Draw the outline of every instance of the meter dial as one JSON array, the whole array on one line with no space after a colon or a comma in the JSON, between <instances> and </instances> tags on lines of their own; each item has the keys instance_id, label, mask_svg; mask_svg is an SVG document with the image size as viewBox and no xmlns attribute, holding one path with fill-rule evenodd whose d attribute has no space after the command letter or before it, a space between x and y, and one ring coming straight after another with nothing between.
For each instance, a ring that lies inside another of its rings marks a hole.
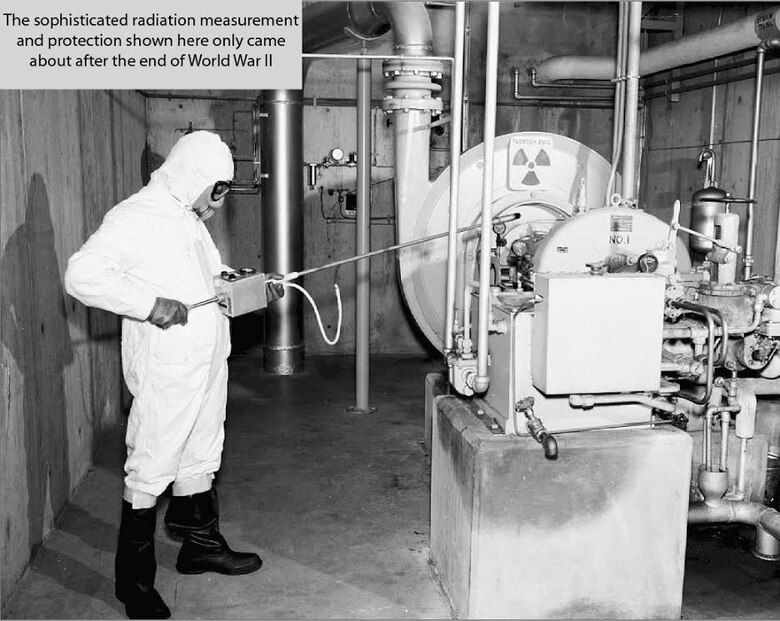
<instances>
[{"instance_id":1,"label":"meter dial","mask_svg":"<svg viewBox=\"0 0 780 621\"><path fill-rule=\"evenodd\" d=\"M499 221L494 223L492 227L495 234L498 235L502 235L506 232L507 228L506 222Z\"/></svg>"},{"instance_id":2,"label":"meter dial","mask_svg":"<svg viewBox=\"0 0 780 621\"><path fill-rule=\"evenodd\" d=\"M647 273L653 273L657 270L659 266L659 262L658 258L654 255L649 253L645 253L638 258L637 263L640 272Z\"/></svg>"},{"instance_id":3,"label":"meter dial","mask_svg":"<svg viewBox=\"0 0 780 621\"><path fill-rule=\"evenodd\" d=\"M512 243L510 248L512 253L513 254L518 257L522 257L528 254L528 246L526 242L520 239L517 239Z\"/></svg>"}]
</instances>

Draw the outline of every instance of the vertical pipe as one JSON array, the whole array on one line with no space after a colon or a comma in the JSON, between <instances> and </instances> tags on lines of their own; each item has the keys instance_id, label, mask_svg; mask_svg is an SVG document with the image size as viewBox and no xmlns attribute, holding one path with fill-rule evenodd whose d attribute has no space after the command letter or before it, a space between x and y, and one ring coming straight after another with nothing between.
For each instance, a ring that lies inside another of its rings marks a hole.
<instances>
[{"instance_id":1,"label":"vertical pipe","mask_svg":"<svg viewBox=\"0 0 780 621\"><path fill-rule=\"evenodd\" d=\"M611 206L611 198L615 191L615 180L622 152L625 118L625 94L626 84L622 78L626 73L626 53L628 34L628 2L620 1L619 7L618 45L615 75L616 80L615 89L615 102L614 106L612 163L608 180L604 202L605 206Z\"/></svg>"},{"instance_id":2,"label":"vertical pipe","mask_svg":"<svg viewBox=\"0 0 780 621\"><path fill-rule=\"evenodd\" d=\"M490 1L488 11L488 19L485 100L483 184L482 201L479 276L479 299L478 354L477 375L474 381L474 391L483 394L489 386L488 365L488 346L490 303L490 278L492 227L493 179L496 109L498 44L499 40L499 2Z\"/></svg>"},{"instance_id":3,"label":"vertical pipe","mask_svg":"<svg viewBox=\"0 0 780 621\"><path fill-rule=\"evenodd\" d=\"M728 467L728 442L729 438L728 436L730 420L731 416L729 412L721 412L721 436L720 459L720 471L723 472L727 471Z\"/></svg>"},{"instance_id":4,"label":"vertical pipe","mask_svg":"<svg viewBox=\"0 0 780 621\"><path fill-rule=\"evenodd\" d=\"M370 252L370 190L371 168L371 60L360 58L357 62L357 209L356 253L360 255ZM370 259L363 259L355 263L356 287L356 401L355 410L369 413L369 355L370 333Z\"/></svg>"},{"instance_id":5,"label":"vertical pipe","mask_svg":"<svg viewBox=\"0 0 780 621\"><path fill-rule=\"evenodd\" d=\"M458 209L461 142L461 130L463 98L465 6L465 2L456 2L454 59L451 82L450 157L450 190L448 251L447 258L446 307L444 349L445 357L453 348L453 330L456 287Z\"/></svg>"},{"instance_id":6,"label":"vertical pipe","mask_svg":"<svg viewBox=\"0 0 780 621\"><path fill-rule=\"evenodd\" d=\"M629 201L636 198L635 192L636 157L638 117L639 71L641 22L642 14L642 1L631 1L629 7L629 27L627 57L627 73L625 103L625 128L624 132L622 194L624 200Z\"/></svg>"},{"instance_id":7,"label":"vertical pipe","mask_svg":"<svg viewBox=\"0 0 780 621\"><path fill-rule=\"evenodd\" d=\"M760 46L757 51L757 58L753 118L750 163L748 198L755 199L758 156L758 147L761 103L763 84L765 49ZM750 280L752 272L752 266L754 261L752 252L753 248L753 238L754 206L752 202L747 204L745 253L743 258L744 280Z\"/></svg>"},{"instance_id":8,"label":"vertical pipe","mask_svg":"<svg viewBox=\"0 0 780 621\"><path fill-rule=\"evenodd\" d=\"M261 148L261 160L268 178L262 183L262 224L264 271L268 273L286 273L302 269L303 225L302 90L263 90L259 102L268 116L263 125ZM264 341L264 368L266 372L281 375L289 375L303 371L302 303L300 293L288 289L285 295L265 310Z\"/></svg>"},{"instance_id":9,"label":"vertical pipe","mask_svg":"<svg viewBox=\"0 0 780 621\"><path fill-rule=\"evenodd\" d=\"M463 116L461 124L461 133L462 139L461 152L468 150L469 138L468 134L469 124L469 104L470 106L469 91L470 60L471 38L471 3L467 2L465 6L464 37L465 36L463 57L464 71L463 98Z\"/></svg>"},{"instance_id":10,"label":"vertical pipe","mask_svg":"<svg viewBox=\"0 0 780 621\"><path fill-rule=\"evenodd\" d=\"M740 438L740 454L738 466L738 470L736 492L739 500L744 500L746 495L746 482L747 466L748 444L748 438Z\"/></svg>"}]
</instances>

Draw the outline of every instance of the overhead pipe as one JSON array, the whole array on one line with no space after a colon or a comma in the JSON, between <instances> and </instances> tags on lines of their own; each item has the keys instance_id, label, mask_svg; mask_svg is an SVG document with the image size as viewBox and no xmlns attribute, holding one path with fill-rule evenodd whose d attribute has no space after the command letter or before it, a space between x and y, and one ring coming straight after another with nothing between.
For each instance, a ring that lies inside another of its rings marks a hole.
<instances>
[{"instance_id":1,"label":"overhead pipe","mask_svg":"<svg viewBox=\"0 0 780 621\"><path fill-rule=\"evenodd\" d=\"M483 393L487 391L490 381L488 373L488 343L491 301L490 280L492 233L493 178L495 137L499 27L499 2L491 1L488 7L485 101L485 115L483 137L484 153L479 272L479 303L477 359L477 374L473 381L473 388L476 393Z\"/></svg>"},{"instance_id":2,"label":"overhead pipe","mask_svg":"<svg viewBox=\"0 0 780 621\"><path fill-rule=\"evenodd\" d=\"M756 46L763 40L777 35L780 30L780 5L761 11L731 23L703 32L683 37L677 40L650 49L643 53L639 65L639 74L645 76L729 54ZM616 63L613 57L555 56L540 62L537 66L537 75L540 80L547 82L576 79L599 80L610 79L614 76Z\"/></svg>"},{"instance_id":3,"label":"overhead pipe","mask_svg":"<svg viewBox=\"0 0 780 621\"><path fill-rule=\"evenodd\" d=\"M382 10L382 5L371 2L343 2L323 1L306 3L303 9L303 34L302 49L306 52L313 52L343 41L346 34L361 40L369 40L381 36L390 30L390 21Z\"/></svg>"},{"instance_id":4,"label":"overhead pipe","mask_svg":"<svg viewBox=\"0 0 780 621\"><path fill-rule=\"evenodd\" d=\"M626 54L627 60L626 75L620 77L626 80L623 143L622 192L623 200L634 205L636 198L636 162L638 121L640 48L641 40L642 1L634 1L629 3L628 36Z\"/></svg>"},{"instance_id":5,"label":"overhead pipe","mask_svg":"<svg viewBox=\"0 0 780 621\"><path fill-rule=\"evenodd\" d=\"M450 177L449 230L447 256L446 305L444 345L445 356L453 349L454 341L453 336L456 290L457 258L457 233L459 209L460 162L461 148L461 129L463 105L465 14L465 2L455 2L455 26L454 59L452 69L452 75L450 133Z\"/></svg>"},{"instance_id":6,"label":"overhead pipe","mask_svg":"<svg viewBox=\"0 0 780 621\"><path fill-rule=\"evenodd\" d=\"M303 241L303 197L302 90L263 90L258 102L267 117L262 128L261 161L267 177L261 186L263 251L263 269L268 273L284 274L301 269ZM264 339L264 368L266 372L279 375L288 375L302 372L304 367L303 354L302 299L297 291L287 290L285 295L265 310Z\"/></svg>"}]
</instances>

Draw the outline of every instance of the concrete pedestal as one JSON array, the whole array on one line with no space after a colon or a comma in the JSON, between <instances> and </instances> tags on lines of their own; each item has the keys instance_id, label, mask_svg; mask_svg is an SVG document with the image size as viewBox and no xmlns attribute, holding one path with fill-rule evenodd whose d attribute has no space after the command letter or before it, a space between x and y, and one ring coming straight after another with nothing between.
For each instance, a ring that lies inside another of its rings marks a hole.
<instances>
[{"instance_id":1,"label":"concrete pedestal","mask_svg":"<svg viewBox=\"0 0 780 621\"><path fill-rule=\"evenodd\" d=\"M679 618L681 607L692 441L688 434L672 428L575 433L557 436L560 456L556 461L545 460L540 445L530 438L494 434L477 416L475 407L452 395L436 398L433 414L431 523L431 553L442 584L460 618Z\"/></svg>"}]
</instances>

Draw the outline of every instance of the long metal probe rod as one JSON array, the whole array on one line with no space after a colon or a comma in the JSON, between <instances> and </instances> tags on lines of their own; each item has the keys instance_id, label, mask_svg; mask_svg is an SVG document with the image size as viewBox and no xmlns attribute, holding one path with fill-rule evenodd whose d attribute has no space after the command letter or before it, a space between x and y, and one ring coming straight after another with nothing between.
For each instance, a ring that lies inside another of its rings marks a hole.
<instances>
[{"instance_id":1,"label":"long metal probe rod","mask_svg":"<svg viewBox=\"0 0 780 621\"><path fill-rule=\"evenodd\" d=\"M339 260L317 267L311 268L304 270L291 272L285 275L280 279L270 279L266 282L272 283L285 282L291 281L303 276L375 256L389 252L395 251L443 238L449 236L449 230L441 233L410 241L360 255ZM511 214L509 215L496 217L492 219L492 223L501 222L509 222L520 218L520 214ZM476 224L458 228L458 234L482 228L480 224Z\"/></svg>"},{"instance_id":2,"label":"long metal probe rod","mask_svg":"<svg viewBox=\"0 0 780 621\"><path fill-rule=\"evenodd\" d=\"M356 250L359 255L368 254L370 247L370 189L371 167L371 59L358 59L357 64L357 194ZM369 412L369 354L370 324L370 263L368 259L361 259L355 265L356 291L356 341L355 345L356 363L356 399L355 410L359 412Z\"/></svg>"},{"instance_id":3,"label":"long metal probe rod","mask_svg":"<svg viewBox=\"0 0 780 621\"><path fill-rule=\"evenodd\" d=\"M476 393L483 393L488 389L490 381L488 373L488 349L490 298L491 237L491 219L493 199L493 182L497 87L498 46L499 42L499 2L491 1L488 7L487 46L485 80L485 115L483 136L484 148L481 231L479 266L479 313L478 322L477 373L473 383L473 388Z\"/></svg>"},{"instance_id":4,"label":"long metal probe rod","mask_svg":"<svg viewBox=\"0 0 780 621\"><path fill-rule=\"evenodd\" d=\"M464 75L463 66L465 23L465 2L456 2L455 39L454 62L451 81L450 159L450 175L449 230L447 260L446 305L444 348L445 355L452 351L454 340L453 335L454 313L456 292L457 250L457 233L460 172L461 129L463 98L463 81Z\"/></svg>"},{"instance_id":5,"label":"long metal probe rod","mask_svg":"<svg viewBox=\"0 0 780 621\"><path fill-rule=\"evenodd\" d=\"M760 46L757 51L754 106L751 145L748 199L755 199L758 158L759 135L761 102L763 86L764 62L766 50ZM743 259L744 280L750 280L752 273L752 266L754 261L753 254L754 203L747 203L745 253Z\"/></svg>"}]
</instances>

